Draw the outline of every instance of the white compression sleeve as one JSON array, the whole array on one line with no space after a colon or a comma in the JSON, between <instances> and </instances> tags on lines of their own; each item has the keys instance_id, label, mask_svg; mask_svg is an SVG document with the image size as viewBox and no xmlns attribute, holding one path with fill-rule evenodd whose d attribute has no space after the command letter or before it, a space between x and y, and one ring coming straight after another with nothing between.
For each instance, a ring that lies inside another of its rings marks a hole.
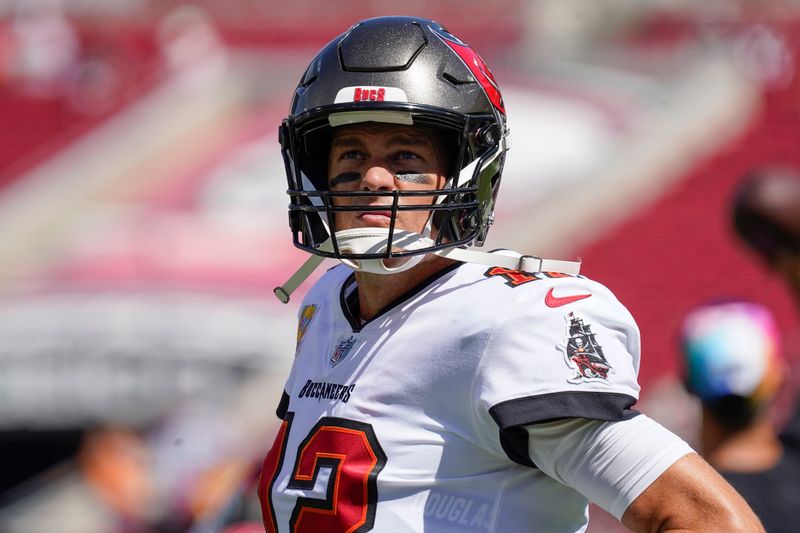
<instances>
[{"instance_id":1,"label":"white compression sleeve","mask_svg":"<svg viewBox=\"0 0 800 533\"><path fill-rule=\"evenodd\" d=\"M693 451L687 443L650 418L641 414L630 419L617 422L608 422L580 419L571 419L526 426L529 437L529 451L531 459L546 474L578 491L587 498L619 519L631 503L659 476L677 460Z\"/></svg>"}]
</instances>

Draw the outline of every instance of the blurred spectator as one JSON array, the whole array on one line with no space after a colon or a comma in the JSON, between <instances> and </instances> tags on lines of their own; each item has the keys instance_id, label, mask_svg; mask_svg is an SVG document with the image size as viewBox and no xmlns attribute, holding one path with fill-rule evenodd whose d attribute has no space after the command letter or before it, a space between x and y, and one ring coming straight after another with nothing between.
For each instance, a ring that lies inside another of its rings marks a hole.
<instances>
[{"instance_id":1,"label":"blurred spectator","mask_svg":"<svg viewBox=\"0 0 800 533\"><path fill-rule=\"evenodd\" d=\"M227 54L223 43L208 13L198 6L192 5L180 5L169 12L158 25L158 38L167 68L173 74L182 78L190 83L201 83L220 75L227 67Z\"/></svg>"},{"instance_id":2,"label":"blurred spectator","mask_svg":"<svg viewBox=\"0 0 800 533\"><path fill-rule=\"evenodd\" d=\"M685 319L683 329L684 378L688 391L699 398L702 406L700 437L701 453L745 498L757 514L768 533L796 531L794 512L800 505L800 449L797 442L778 435L769 410L784 380L786 365L781 353L778 330L770 312L764 306L747 302L728 302L704 305L691 311Z\"/></svg>"},{"instance_id":3,"label":"blurred spectator","mask_svg":"<svg viewBox=\"0 0 800 533\"><path fill-rule=\"evenodd\" d=\"M779 168L766 168L757 170L747 178L738 189L734 204L733 219L735 229L738 234L773 270L784 278L793 294L800 310L800 172Z\"/></svg>"},{"instance_id":4,"label":"blurred spectator","mask_svg":"<svg viewBox=\"0 0 800 533\"><path fill-rule=\"evenodd\" d=\"M79 464L86 480L117 519L116 531L120 533L135 533L148 531L147 525L154 520L155 500L149 470L150 464L149 451L141 438L129 429L108 427L95 430L88 433L79 455Z\"/></svg>"},{"instance_id":5,"label":"blurred spectator","mask_svg":"<svg viewBox=\"0 0 800 533\"><path fill-rule=\"evenodd\" d=\"M759 82L765 88L771 90L779 90L786 89L793 81L795 74L795 68L789 43L783 34L774 26L766 24L753 24L745 27L733 42L733 54L736 62L745 74Z\"/></svg>"},{"instance_id":6,"label":"blurred spectator","mask_svg":"<svg viewBox=\"0 0 800 533\"><path fill-rule=\"evenodd\" d=\"M33 2L17 3L14 15L4 36L3 43L5 50L2 55L3 63L0 67L4 72L3 77L22 88L24 92L33 96L49 97L59 92L77 61L80 53L80 43L75 30L64 14L61 0L39 0Z\"/></svg>"},{"instance_id":7,"label":"blurred spectator","mask_svg":"<svg viewBox=\"0 0 800 533\"><path fill-rule=\"evenodd\" d=\"M800 171L787 168L773 167L757 169L738 187L734 201L732 217L735 231L758 255L769 267L786 281L800 311ZM796 404L793 416L784 430L784 440L790 440L795 446L800 447L800 404Z\"/></svg>"}]
</instances>

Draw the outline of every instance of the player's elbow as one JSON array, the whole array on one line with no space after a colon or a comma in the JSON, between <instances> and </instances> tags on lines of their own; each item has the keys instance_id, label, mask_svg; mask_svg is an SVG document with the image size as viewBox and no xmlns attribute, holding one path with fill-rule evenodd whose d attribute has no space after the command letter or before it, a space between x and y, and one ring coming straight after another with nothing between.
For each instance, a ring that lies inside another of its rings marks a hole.
<instances>
[{"instance_id":1,"label":"player's elbow","mask_svg":"<svg viewBox=\"0 0 800 533\"><path fill-rule=\"evenodd\" d=\"M677 512L664 515L656 513L647 518L641 517L637 520L632 517L624 517L623 522L630 530L642 533L660 533L675 532L688 533L692 532L703 533L764 533L764 529L756 516L748 506L742 502L730 501L721 498L717 505L708 506L710 502L694 502Z\"/></svg>"},{"instance_id":2,"label":"player's elbow","mask_svg":"<svg viewBox=\"0 0 800 533\"><path fill-rule=\"evenodd\" d=\"M764 529L755 514L743 498L716 472L696 454L689 454L676 462L668 469L629 506L622 518L623 523L631 530L644 533L659 532L748 533L763 533Z\"/></svg>"},{"instance_id":3,"label":"player's elbow","mask_svg":"<svg viewBox=\"0 0 800 533\"><path fill-rule=\"evenodd\" d=\"M709 509L699 503L695 506L693 519L688 523L687 516L683 516L683 523L667 523L661 528L655 531L686 531L732 533L764 533L764 529L756 515L738 494L731 489L732 494L721 495L716 505Z\"/></svg>"}]
</instances>

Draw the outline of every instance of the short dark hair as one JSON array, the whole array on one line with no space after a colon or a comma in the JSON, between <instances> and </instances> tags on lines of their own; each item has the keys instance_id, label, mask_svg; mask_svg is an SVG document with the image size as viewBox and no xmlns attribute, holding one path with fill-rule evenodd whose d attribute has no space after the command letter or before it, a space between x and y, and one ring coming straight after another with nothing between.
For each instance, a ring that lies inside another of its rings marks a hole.
<instances>
[{"instance_id":1,"label":"short dark hair","mask_svg":"<svg viewBox=\"0 0 800 533\"><path fill-rule=\"evenodd\" d=\"M736 233L743 241L769 263L773 264L782 252L800 253L800 173L784 169L774 168L759 168L748 174L737 188L735 193L732 212L733 226ZM780 196L779 201L768 193L768 188L777 186L785 188L788 194Z\"/></svg>"},{"instance_id":2,"label":"short dark hair","mask_svg":"<svg viewBox=\"0 0 800 533\"><path fill-rule=\"evenodd\" d=\"M733 432L741 430L749 426L755 419L764 406L754 402L750 399L742 396L734 395L726 395L715 399L702 402L711 414L718 424L728 431Z\"/></svg>"}]
</instances>

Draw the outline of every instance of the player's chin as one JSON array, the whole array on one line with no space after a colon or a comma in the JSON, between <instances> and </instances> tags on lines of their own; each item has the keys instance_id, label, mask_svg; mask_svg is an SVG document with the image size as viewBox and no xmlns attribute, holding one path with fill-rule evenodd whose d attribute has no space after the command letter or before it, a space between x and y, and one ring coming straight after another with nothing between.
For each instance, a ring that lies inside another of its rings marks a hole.
<instances>
[{"instance_id":1,"label":"player's chin","mask_svg":"<svg viewBox=\"0 0 800 533\"><path fill-rule=\"evenodd\" d=\"M400 267L412 259L412 257L406 256L402 257L395 257L384 259L383 260L384 265L388 268L396 268ZM404 250L399 249L393 250L397 252L401 252Z\"/></svg>"}]
</instances>

